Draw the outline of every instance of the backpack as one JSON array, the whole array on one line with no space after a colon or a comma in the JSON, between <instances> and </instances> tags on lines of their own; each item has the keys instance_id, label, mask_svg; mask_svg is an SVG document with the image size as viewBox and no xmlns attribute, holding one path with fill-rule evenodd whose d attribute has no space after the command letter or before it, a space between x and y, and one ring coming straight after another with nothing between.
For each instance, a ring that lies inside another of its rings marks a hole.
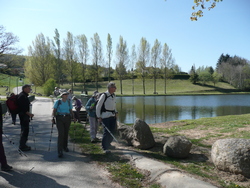
<instances>
[{"instance_id":1,"label":"backpack","mask_svg":"<svg viewBox=\"0 0 250 188\"><path fill-rule=\"evenodd\" d=\"M56 109L58 109L59 105L61 105L61 100L58 100L57 107ZM68 100L67 99L68 103L69 109L70 107L70 100Z\"/></svg>"},{"instance_id":2,"label":"backpack","mask_svg":"<svg viewBox=\"0 0 250 188\"><path fill-rule=\"evenodd\" d=\"M12 114L13 113L18 114L19 113L19 109L17 101L18 97L18 95L14 95L12 96L7 99L6 104Z\"/></svg>"},{"instance_id":3,"label":"backpack","mask_svg":"<svg viewBox=\"0 0 250 188\"><path fill-rule=\"evenodd\" d=\"M108 111L109 112L113 112L113 113L116 111L112 110L107 110L105 107L105 103L108 97L109 97L112 95L108 96L107 95L104 91L103 93L100 93L97 99L97 101L96 101L94 106L96 106L98 104L99 100L101 97L101 95L105 94L103 95L105 95L105 99L102 105L101 109L101 113L104 112Z\"/></svg>"}]
</instances>

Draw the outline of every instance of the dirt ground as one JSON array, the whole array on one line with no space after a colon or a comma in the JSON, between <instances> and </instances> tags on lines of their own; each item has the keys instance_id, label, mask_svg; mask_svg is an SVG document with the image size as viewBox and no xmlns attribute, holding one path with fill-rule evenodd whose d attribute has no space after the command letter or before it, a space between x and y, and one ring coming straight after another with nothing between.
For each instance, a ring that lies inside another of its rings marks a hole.
<instances>
[{"instance_id":1,"label":"dirt ground","mask_svg":"<svg viewBox=\"0 0 250 188\"><path fill-rule=\"evenodd\" d=\"M203 147L197 146L193 144L189 157L187 159L180 161L184 164L190 163L201 162L205 162L211 166L214 167L214 166L211 159L211 152L210 148ZM250 188L250 179L245 177L242 175L237 175L227 172L221 171L215 168L212 168L214 169L209 172L211 177L217 176L221 180L225 182L225 183L229 185L229 182L234 182L237 186L235 187L243 186L247 188ZM204 137L209 134L215 134L219 131L215 129L214 128L210 130L200 130L201 127L197 128L199 129L194 129L186 131L183 131L177 132L185 136L189 139L198 139ZM150 150L155 151L162 151L163 146L170 135L159 133L154 133L154 137L156 142L156 147L155 147ZM149 124L150 127L163 128L169 127L168 128L179 125L181 125L184 123L168 122L164 122L166 123ZM204 181L209 182L216 186L221 187L217 182L210 179L200 177L193 175L191 176L193 176ZM217 140L215 136L210 138L203 141L203 144L208 145L213 145L213 143ZM239 128L239 131L250 131L250 126L246 126L245 128ZM228 134L230 133L224 133L226 134L224 135Z\"/></svg>"}]
</instances>

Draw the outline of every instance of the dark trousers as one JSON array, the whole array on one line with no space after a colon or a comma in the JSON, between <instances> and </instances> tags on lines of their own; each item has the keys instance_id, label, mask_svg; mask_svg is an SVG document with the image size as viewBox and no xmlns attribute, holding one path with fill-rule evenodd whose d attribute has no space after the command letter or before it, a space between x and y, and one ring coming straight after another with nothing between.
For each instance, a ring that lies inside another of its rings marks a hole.
<instances>
[{"instance_id":1,"label":"dark trousers","mask_svg":"<svg viewBox=\"0 0 250 188\"><path fill-rule=\"evenodd\" d=\"M79 123L80 121L80 113L81 107L79 108L80 107L76 108L75 117L76 118Z\"/></svg>"},{"instance_id":2,"label":"dark trousers","mask_svg":"<svg viewBox=\"0 0 250 188\"><path fill-rule=\"evenodd\" d=\"M110 117L108 118L102 119L102 121L104 124L114 136L115 133L116 127L116 118L114 117ZM113 138L107 130L107 129L104 128L104 131L102 141L102 146L103 150L108 150L109 146L110 148L111 143L113 140Z\"/></svg>"},{"instance_id":3,"label":"dark trousers","mask_svg":"<svg viewBox=\"0 0 250 188\"><path fill-rule=\"evenodd\" d=\"M0 162L2 166L8 165L7 164L7 162L4 149L2 142L2 130L0 130Z\"/></svg>"},{"instance_id":4,"label":"dark trousers","mask_svg":"<svg viewBox=\"0 0 250 188\"><path fill-rule=\"evenodd\" d=\"M56 124L58 131L58 143L57 141L58 152L62 151L62 150L67 148L68 144L68 135L71 122L71 117L70 115L64 116L58 116L60 115L56 116Z\"/></svg>"},{"instance_id":5,"label":"dark trousers","mask_svg":"<svg viewBox=\"0 0 250 188\"><path fill-rule=\"evenodd\" d=\"M21 127L21 132L20 139L19 148L22 148L26 146L26 143L28 139L29 131L29 127L30 117L28 115L21 113L20 112L19 116Z\"/></svg>"},{"instance_id":6,"label":"dark trousers","mask_svg":"<svg viewBox=\"0 0 250 188\"><path fill-rule=\"evenodd\" d=\"M15 123L16 122L16 118L17 114L12 112L11 111L12 122Z\"/></svg>"}]
</instances>

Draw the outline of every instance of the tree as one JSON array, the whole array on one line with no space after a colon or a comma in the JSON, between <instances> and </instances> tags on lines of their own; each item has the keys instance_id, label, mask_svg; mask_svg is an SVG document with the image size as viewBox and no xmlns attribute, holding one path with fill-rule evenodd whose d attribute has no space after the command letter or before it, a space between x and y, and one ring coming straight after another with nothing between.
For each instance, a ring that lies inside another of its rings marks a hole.
<instances>
[{"instance_id":1,"label":"tree","mask_svg":"<svg viewBox=\"0 0 250 188\"><path fill-rule=\"evenodd\" d=\"M60 35L57 29L55 29L55 34L54 39L55 43L53 42L52 42L54 53L56 59L55 66L55 78L58 85L60 88L60 84L62 72L62 68L61 53L61 52Z\"/></svg>"},{"instance_id":2,"label":"tree","mask_svg":"<svg viewBox=\"0 0 250 188\"><path fill-rule=\"evenodd\" d=\"M107 51L108 65L108 80L110 83L110 75L111 69L110 71L111 66L112 52L113 54L112 47L112 39L110 35L111 34L108 34L107 41Z\"/></svg>"},{"instance_id":3,"label":"tree","mask_svg":"<svg viewBox=\"0 0 250 188\"><path fill-rule=\"evenodd\" d=\"M80 61L82 64L82 76L83 86L83 90L85 90L86 74L86 67L89 54L88 43L87 37L84 35L80 35L78 36L77 37L78 47L79 51L79 55Z\"/></svg>"},{"instance_id":4,"label":"tree","mask_svg":"<svg viewBox=\"0 0 250 188\"><path fill-rule=\"evenodd\" d=\"M134 94L134 74L135 66L137 55L135 49L135 45L132 46L132 47L130 59L131 72L132 82L132 94Z\"/></svg>"},{"instance_id":5,"label":"tree","mask_svg":"<svg viewBox=\"0 0 250 188\"><path fill-rule=\"evenodd\" d=\"M190 76L189 80L194 84L196 84L198 81L198 74L196 72L195 66L194 64L191 68L190 73L189 72Z\"/></svg>"},{"instance_id":6,"label":"tree","mask_svg":"<svg viewBox=\"0 0 250 188\"><path fill-rule=\"evenodd\" d=\"M156 39L154 45L151 50L151 63L153 68L152 71L153 76L154 80L154 94L156 94L156 81L158 74L159 74L158 67L160 63L159 60L160 62L161 46L160 42Z\"/></svg>"},{"instance_id":7,"label":"tree","mask_svg":"<svg viewBox=\"0 0 250 188\"><path fill-rule=\"evenodd\" d=\"M52 63L54 59L52 52L50 40L49 38L46 39L42 33L37 36L36 37L35 41L32 42L32 46L28 46L28 55L30 56L26 62L25 63L25 73L26 77L28 77L31 82L37 86L42 86L49 78L53 78L54 77L54 73L55 71Z\"/></svg>"},{"instance_id":8,"label":"tree","mask_svg":"<svg viewBox=\"0 0 250 188\"><path fill-rule=\"evenodd\" d=\"M120 36L119 40L119 44L117 44L116 51L116 63L117 61L116 69L117 75L119 79L120 83L120 86L121 94L123 94L122 91L122 80L125 78L126 74L126 67L128 60L128 52L127 45L126 41L124 41L122 36Z\"/></svg>"},{"instance_id":9,"label":"tree","mask_svg":"<svg viewBox=\"0 0 250 188\"><path fill-rule=\"evenodd\" d=\"M4 26L2 25L0 25L0 57L4 55L5 54L14 54L16 55L22 52L22 51L23 50L16 47L15 48L15 44L19 42L19 38L12 33L10 32L6 32Z\"/></svg>"},{"instance_id":10,"label":"tree","mask_svg":"<svg viewBox=\"0 0 250 188\"><path fill-rule=\"evenodd\" d=\"M200 10L193 12L191 18L190 16L191 21L196 21L199 19L197 18L203 17L203 12L202 10L206 9L208 3L210 3L210 5L208 5L208 10L210 10L214 8L215 8L216 4L217 3L223 1L221 0L194 0L194 4L196 5L192 6L192 8L193 10L198 9Z\"/></svg>"},{"instance_id":11,"label":"tree","mask_svg":"<svg viewBox=\"0 0 250 188\"><path fill-rule=\"evenodd\" d=\"M102 47L100 38L98 34L99 33L95 33L93 38L91 38L92 46L92 58L94 59L92 59L94 67L95 81L96 90L98 90L98 86L99 72L99 67L103 59L102 58Z\"/></svg>"},{"instance_id":12,"label":"tree","mask_svg":"<svg viewBox=\"0 0 250 188\"><path fill-rule=\"evenodd\" d=\"M173 61L172 57L172 53L171 50L166 43L164 43L163 50L162 49L161 65L164 72L164 90L166 95L166 89L167 91L166 87L167 75L168 67L171 67Z\"/></svg>"},{"instance_id":13,"label":"tree","mask_svg":"<svg viewBox=\"0 0 250 188\"><path fill-rule=\"evenodd\" d=\"M143 82L143 94L145 94L145 80L147 72L147 70L146 70L149 59L150 50L150 46L147 40L145 40L147 39L142 37L140 41L140 45L138 49L138 60L137 65L136 65Z\"/></svg>"},{"instance_id":14,"label":"tree","mask_svg":"<svg viewBox=\"0 0 250 188\"><path fill-rule=\"evenodd\" d=\"M71 88L73 92L73 90L74 83L76 76L76 64L77 58L75 48L76 43L74 39L73 34L69 32L67 32L67 37L64 41L64 46L63 50L64 54L64 58L66 62L66 70L70 78L71 84Z\"/></svg>"}]
</instances>

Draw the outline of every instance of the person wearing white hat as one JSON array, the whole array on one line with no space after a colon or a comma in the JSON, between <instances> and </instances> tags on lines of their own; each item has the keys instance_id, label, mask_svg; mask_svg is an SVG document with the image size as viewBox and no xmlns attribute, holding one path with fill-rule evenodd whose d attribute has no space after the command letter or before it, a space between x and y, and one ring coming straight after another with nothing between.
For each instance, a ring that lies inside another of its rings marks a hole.
<instances>
[{"instance_id":1,"label":"person wearing white hat","mask_svg":"<svg viewBox=\"0 0 250 188\"><path fill-rule=\"evenodd\" d=\"M62 99L57 100L54 105L53 112L53 119L55 116L56 120L56 124L58 131L58 143L57 141L58 156L59 158L63 157L63 149L65 152L69 152L68 145L68 135L71 122L71 118L73 117L75 122L76 121L72 109L73 107L71 102L67 99L68 97L68 92L64 92L60 94L60 96Z\"/></svg>"}]
</instances>

